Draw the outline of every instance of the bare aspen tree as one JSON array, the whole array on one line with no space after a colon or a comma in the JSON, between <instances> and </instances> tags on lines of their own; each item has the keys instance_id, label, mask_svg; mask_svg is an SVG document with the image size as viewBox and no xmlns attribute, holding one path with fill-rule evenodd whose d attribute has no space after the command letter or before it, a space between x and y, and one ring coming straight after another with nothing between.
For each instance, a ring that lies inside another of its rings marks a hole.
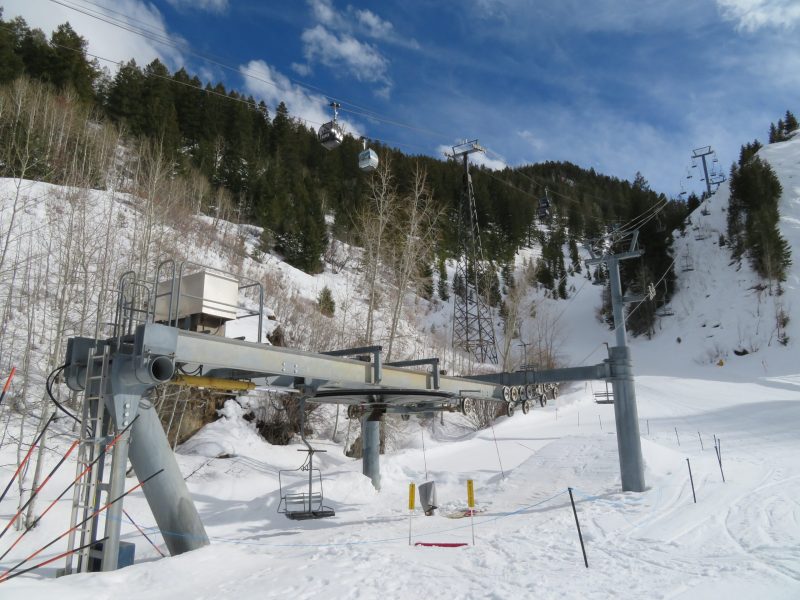
<instances>
[{"instance_id":1,"label":"bare aspen tree","mask_svg":"<svg viewBox=\"0 0 800 600\"><path fill-rule=\"evenodd\" d=\"M417 164L413 173L413 183L409 194L403 199L401 217L397 219L397 229L394 236L395 244L394 260L392 266L394 284L387 354L387 360L391 360L398 325L401 315L404 297L410 284L414 281L423 263L431 261L438 235L438 226L444 210L436 207L431 193L427 185L427 172Z\"/></svg>"},{"instance_id":2,"label":"bare aspen tree","mask_svg":"<svg viewBox=\"0 0 800 600\"><path fill-rule=\"evenodd\" d=\"M514 353L512 349L513 339L519 339L519 329L522 323L522 317L524 313L524 309L523 305L525 297L524 281L518 281L516 285L509 287L508 293L505 300L504 333L503 342L500 352L500 357L502 362L503 370L508 371L516 368L518 362L514 360Z\"/></svg>"},{"instance_id":3,"label":"bare aspen tree","mask_svg":"<svg viewBox=\"0 0 800 600\"><path fill-rule=\"evenodd\" d=\"M368 205L359 215L357 220L363 239L363 253L362 262L367 303L365 343L372 343L375 327L374 318L378 297L378 279L389 228L398 208L399 199L391 169L389 157L383 159L370 180L370 195Z\"/></svg>"}]
</instances>

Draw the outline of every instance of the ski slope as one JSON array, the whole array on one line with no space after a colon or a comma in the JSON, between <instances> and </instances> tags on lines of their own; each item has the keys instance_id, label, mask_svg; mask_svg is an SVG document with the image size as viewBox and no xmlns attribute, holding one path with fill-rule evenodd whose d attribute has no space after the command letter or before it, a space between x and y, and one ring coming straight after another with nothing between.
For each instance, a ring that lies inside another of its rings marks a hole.
<instances>
[{"instance_id":1,"label":"ski slope","mask_svg":"<svg viewBox=\"0 0 800 600\"><path fill-rule=\"evenodd\" d=\"M320 459L327 503L336 509L336 517L322 521L293 522L278 514L277 469L299 467L298 445L274 448L260 439L230 401L224 418L210 425L179 455L212 542L211 546L175 558L161 559L130 522L123 522L123 539L137 543L137 565L115 572L54 579L56 564L1 584L4 598L118 598L200 598L269 597L396 598L421 595L469 598L710 598L797 598L800 591L800 467L797 460L800 444L795 425L800 421L800 385L790 380L744 383L645 376L636 380L648 487L643 494L620 493L612 406L594 404L589 389L577 389L530 413L499 421L493 430L469 434L448 414L444 426L409 422L409 447L382 458L382 490L377 494L360 471L360 463L342 456L341 446L320 439L315 445L330 451ZM407 484L425 481L425 468L437 487L441 509L431 518L417 511L411 519L412 541L465 542L471 545L452 549L408 546ZM25 556L67 528L67 504L24 539ZM125 501L130 516L164 549L142 495L137 491ZM466 479L474 479L480 513L474 518L475 546L469 519L452 520L443 514L466 506ZM584 567L566 487L573 486L590 566ZM713 447L713 435L719 437L726 483L722 480ZM685 458L691 459L697 498L693 504ZM233 457L210 459L217 445ZM64 472L54 490L65 484L69 475Z\"/></svg>"}]
</instances>

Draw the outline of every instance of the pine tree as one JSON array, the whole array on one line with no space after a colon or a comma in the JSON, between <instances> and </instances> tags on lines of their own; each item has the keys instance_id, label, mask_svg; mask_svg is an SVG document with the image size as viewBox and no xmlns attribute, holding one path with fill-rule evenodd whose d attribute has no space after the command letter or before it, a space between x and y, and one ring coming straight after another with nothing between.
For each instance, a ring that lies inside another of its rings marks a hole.
<instances>
[{"instance_id":1,"label":"pine tree","mask_svg":"<svg viewBox=\"0 0 800 600\"><path fill-rule=\"evenodd\" d=\"M792 132L798 129L798 122L797 120L791 111L787 110L785 115L784 122L784 131L787 135Z\"/></svg>"},{"instance_id":2,"label":"pine tree","mask_svg":"<svg viewBox=\"0 0 800 600\"><path fill-rule=\"evenodd\" d=\"M18 40L15 32L10 23L8 23L2 20L2 7L0 7L0 84L12 81L23 73L24 65L22 58L17 54L16 49Z\"/></svg>"},{"instance_id":3,"label":"pine tree","mask_svg":"<svg viewBox=\"0 0 800 600\"><path fill-rule=\"evenodd\" d=\"M445 302L449 300L450 296L449 287L446 269L446 266L444 258L440 256L437 262L438 274L437 292L440 299Z\"/></svg>"},{"instance_id":4,"label":"pine tree","mask_svg":"<svg viewBox=\"0 0 800 600\"><path fill-rule=\"evenodd\" d=\"M133 59L127 63L121 66L113 80L108 95L106 110L112 119L126 123L132 133L139 134L142 129L142 100L144 76Z\"/></svg>"},{"instance_id":5,"label":"pine tree","mask_svg":"<svg viewBox=\"0 0 800 600\"><path fill-rule=\"evenodd\" d=\"M32 77L44 81L50 81L51 56L52 52L45 35L40 29L29 29L23 19L17 17L14 21L13 28L17 31L18 55L22 58L26 73Z\"/></svg>"},{"instance_id":6,"label":"pine tree","mask_svg":"<svg viewBox=\"0 0 800 600\"><path fill-rule=\"evenodd\" d=\"M417 288L420 296L427 300L431 300L433 296L433 268L429 262L426 261L421 263L419 267L418 284Z\"/></svg>"},{"instance_id":7,"label":"pine tree","mask_svg":"<svg viewBox=\"0 0 800 600\"><path fill-rule=\"evenodd\" d=\"M71 87L81 99L88 102L94 97L93 84L99 72L97 65L88 62L86 55L87 41L75 32L69 23L62 24L52 33L50 44L52 49L50 55L50 81L59 88Z\"/></svg>"},{"instance_id":8,"label":"pine tree","mask_svg":"<svg viewBox=\"0 0 800 600\"><path fill-rule=\"evenodd\" d=\"M173 100L173 92L174 84L170 84L171 76L166 66L156 59L145 67L142 90L141 133L145 135L158 140L162 143L165 150L170 154L174 153L180 145L181 138L178 123L178 119Z\"/></svg>"},{"instance_id":9,"label":"pine tree","mask_svg":"<svg viewBox=\"0 0 800 600\"><path fill-rule=\"evenodd\" d=\"M731 192L728 214L728 234L733 255L736 259L746 251L756 272L771 283L785 280L787 269L791 262L790 247L780 234L778 225L780 217L778 204L782 191L780 183L770 165L756 157L739 167L732 169L730 182Z\"/></svg>"},{"instance_id":10,"label":"pine tree","mask_svg":"<svg viewBox=\"0 0 800 600\"><path fill-rule=\"evenodd\" d=\"M334 317L336 304L329 286L324 286L318 295L317 304L320 313L328 317Z\"/></svg>"}]
</instances>

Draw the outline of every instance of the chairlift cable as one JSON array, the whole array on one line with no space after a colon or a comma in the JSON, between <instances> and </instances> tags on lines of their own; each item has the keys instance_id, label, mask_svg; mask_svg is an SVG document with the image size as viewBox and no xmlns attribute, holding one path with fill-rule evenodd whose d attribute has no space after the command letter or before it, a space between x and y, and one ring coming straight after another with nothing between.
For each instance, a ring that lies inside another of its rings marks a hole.
<instances>
[{"instance_id":1,"label":"chairlift cable","mask_svg":"<svg viewBox=\"0 0 800 600\"><path fill-rule=\"evenodd\" d=\"M147 534L134 520L127 511L123 508L122 512L130 522L139 532L153 547L159 553L162 558L166 558L166 555L164 553Z\"/></svg>"},{"instance_id":2,"label":"chairlift cable","mask_svg":"<svg viewBox=\"0 0 800 600\"><path fill-rule=\"evenodd\" d=\"M36 519L32 527L24 530L12 546L16 545L33 527L39 521L55 506L57 502L73 488L81 478L86 473L96 465L100 460L105 458L108 452L133 425L139 417L138 413L127 426L120 431L105 447L92 462L89 463L57 497L47 507ZM0 561L4 557L8 550L0 557ZM4 580L0 575L0 583Z\"/></svg>"},{"instance_id":3,"label":"chairlift cable","mask_svg":"<svg viewBox=\"0 0 800 600\"><path fill-rule=\"evenodd\" d=\"M4 530L0 533L0 538L4 535L8 529L36 498L41 490L63 464L80 441L76 439L39 486L34 490L32 490L31 495L6 526ZM30 526L26 526L24 531L6 550L0 557L0 561L12 550L28 531L34 528L42 517L37 517Z\"/></svg>"},{"instance_id":4,"label":"chairlift cable","mask_svg":"<svg viewBox=\"0 0 800 600\"><path fill-rule=\"evenodd\" d=\"M0 577L0 583L10 578L9 574L14 571L20 566L31 560L70 533L76 530L87 522L106 510L111 506L121 500L126 496L140 488L149 481L164 471L163 467L134 486L107 503L82 521L78 523L9 569L4 572Z\"/></svg>"},{"instance_id":5,"label":"chairlift cable","mask_svg":"<svg viewBox=\"0 0 800 600\"><path fill-rule=\"evenodd\" d=\"M54 419L54 415L51 416L30 446L25 456L18 466L11 479L4 490L2 494L0 494L0 502L4 499L17 476L19 474L43 436L45 432ZM1 533L0 537L2 537Z\"/></svg>"},{"instance_id":6,"label":"chairlift cable","mask_svg":"<svg viewBox=\"0 0 800 600\"><path fill-rule=\"evenodd\" d=\"M82 546L64 552L33 566L17 572L6 577L0 578L0 583L30 572L59 560L77 552L79 552L88 548L96 543L100 543L104 542L109 538L107 536L95 542L90 542Z\"/></svg>"},{"instance_id":7,"label":"chairlift cable","mask_svg":"<svg viewBox=\"0 0 800 600\"><path fill-rule=\"evenodd\" d=\"M219 57L215 57L194 51L172 41L159 33L145 31L128 23L121 23L111 15L91 14L98 12L87 8L69 4L69 0L48 0L64 7L157 43L170 47L219 67L273 87L280 90L280 86L276 83L259 75L251 69L235 67L222 61ZM341 111L366 117L383 123L416 131L440 138L450 139L454 136L426 128L410 125L383 115L367 108L327 93L323 89L290 77L285 77L289 82L302 88L321 94L327 98L345 104ZM109 60L114 64L119 64L120 61Z\"/></svg>"}]
</instances>

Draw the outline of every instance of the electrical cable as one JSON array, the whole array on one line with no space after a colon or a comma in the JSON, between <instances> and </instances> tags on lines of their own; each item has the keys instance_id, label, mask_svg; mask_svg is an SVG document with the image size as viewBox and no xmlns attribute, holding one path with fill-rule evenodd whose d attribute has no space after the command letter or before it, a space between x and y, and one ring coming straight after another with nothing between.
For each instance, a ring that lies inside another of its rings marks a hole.
<instances>
[{"instance_id":1,"label":"electrical cable","mask_svg":"<svg viewBox=\"0 0 800 600\"><path fill-rule=\"evenodd\" d=\"M69 417L79 424L81 423L81 420L64 407L54 396L52 390L52 386L59 372L63 371L67 367L66 363L58 367L49 374L46 379L46 391L49 397L56 407Z\"/></svg>"},{"instance_id":2,"label":"electrical cable","mask_svg":"<svg viewBox=\"0 0 800 600\"><path fill-rule=\"evenodd\" d=\"M611 330L611 335L615 334L618 328L622 327L629 317L633 315L639 307L647 301L647 297L637 303L627 314L623 316L623 323L616 326ZM664 281L674 265L677 259L673 259L672 261L658 281L654 284L654 288ZM577 364L583 365L585 361L601 347L607 342L601 342L581 361Z\"/></svg>"}]
</instances>

